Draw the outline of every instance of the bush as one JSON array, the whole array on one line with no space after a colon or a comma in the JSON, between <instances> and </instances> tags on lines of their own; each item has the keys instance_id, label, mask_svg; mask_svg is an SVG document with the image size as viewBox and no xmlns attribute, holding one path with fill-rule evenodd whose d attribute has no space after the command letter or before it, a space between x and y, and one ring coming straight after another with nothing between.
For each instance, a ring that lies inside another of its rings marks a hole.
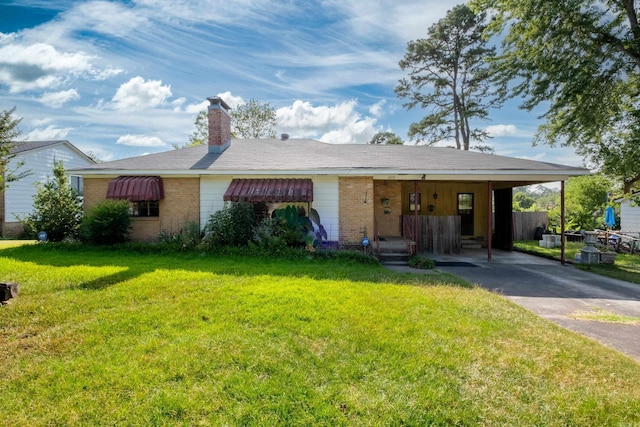
<instances>
[{"instance_id":1,"label":"bush","mask_svg":"<svg viewBox=\"0 0 640 427\"><path fill-rule=\"evenodd\" d=\"M435 262L431 259L422 256L417 254L413 254L409 259L408 263L410 267L421 269L431 269L435 268Z\"/></svg>"},{"instance_id":2,"label":"bush","mask_svg":"<svg viewBox=\"0 0 640 427\"><path fill-rule=\"evenodd\" d=\"M81 230L81 234L83 241L91 244L102 245L111 245L125 242L127 236L131 227L131 220L129 214L129 202L126 200L107 200L100 203L88 212L83 220Z\"/></svg>"},{"instance_id":3,"label":"bush","mask_svg":"<svg viewBox=\"0 0 640 427\"><path fill-rule=\"evenodd\" d=\"M225 206L222 210L218 211L211 215L205 229L205 235L202 242L203 246L210 249L214 249L226 246L244 247L252 240L255 223L254 207L251 203L243 202L236 202Z\"/></svg>"},{"instance_id":4,"label":"bush","mask_svg":"<svg viewBox=\"0 0 640 427\"><path fill-rule=\"evenodd\" d=\"M158 238L159 242L165 244L167 247L182 251L193 249L198 247L202 241L202 233L198 224L194 222L189 222L176 234L165 232L161 232Z\"/></svg>"}]
</instances>

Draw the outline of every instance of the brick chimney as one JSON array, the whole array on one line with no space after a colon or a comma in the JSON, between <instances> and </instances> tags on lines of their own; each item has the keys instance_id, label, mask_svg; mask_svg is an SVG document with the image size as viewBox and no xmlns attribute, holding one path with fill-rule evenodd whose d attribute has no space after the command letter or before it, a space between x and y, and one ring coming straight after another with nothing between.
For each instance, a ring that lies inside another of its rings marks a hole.
<instances>
[{"instance_id":1,"label":"brick chimney","mask_svg":"<svg viewBox=\"0 0 640 427\"><path fill-rule=\"evenodd\" d=\"M208 153L221 153L230 146L231 132L231 123L229 111L230 107L219 97L210 97L206 99L211 103L208 107Z\"/></svg>"}]
</instances>

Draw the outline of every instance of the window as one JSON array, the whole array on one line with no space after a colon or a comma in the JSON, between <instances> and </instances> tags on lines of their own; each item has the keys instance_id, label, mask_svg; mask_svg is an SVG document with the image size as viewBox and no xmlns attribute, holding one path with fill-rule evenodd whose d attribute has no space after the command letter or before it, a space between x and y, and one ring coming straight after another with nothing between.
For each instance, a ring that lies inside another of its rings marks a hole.
<instances>
[{"instance_id":1,"label":"window","mask_svg":"<svg viewBox=\"0 0 640 427\"><path fill-rule=\"evenodd\" d=\"M130 204L130 215L134 217L159 217L159 201L131 201Z\"/></svg>"},{"instance_id":2,"label":"window","mask_svg":"<svg viewBox=\"0 0 640 427\"><path fill-rule=\"evenodd\" d=\"M420 211L421 209L421 193L413 193L409 193L409 210L412 211L416 210Z\"/></svg>"},{"instance_id":3,"label":"window","mask_svg":"<svg viewBox=\"0 0 640 427\"><path fill-rule=\"evenodd\" d=\"M474 235L474 193L458 193L457 197L458 201L458 214L461 218L461 235Z\"/></svg>"},{"instance_id":4,"label":"window","mask_svg":"<svg viewBox=\"0 0 640 427\"><path fill-rule=\"evenodd\" d=\"M70 184L73 189L81 196L83 196L83 179L79 176L70 176Z\"/></svg>"}]
</instances>

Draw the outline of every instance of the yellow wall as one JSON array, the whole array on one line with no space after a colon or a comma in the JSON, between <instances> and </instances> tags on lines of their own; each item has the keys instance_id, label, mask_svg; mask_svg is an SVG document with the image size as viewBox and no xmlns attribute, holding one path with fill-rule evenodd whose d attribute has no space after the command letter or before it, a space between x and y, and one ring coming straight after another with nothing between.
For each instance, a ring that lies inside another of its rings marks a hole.
<instances>
[{"instance_id":1,"label":"yellow wall","mask_svg":"<svg viewBox=\"0 0 640 427\"><path fill-rule=\"evenodd\" d=\"M374 208L375 202L373 181L372 177L339 177L339 217L340 231L339 238L341 245L348 246L360 246L364 231L372 242L374 234Z\"/></svg>"},{"instance_id":2,"label":"yellow wall","mask_svg":"<svg viewBox=\"0 0 640 427\"><path fill-rule=\"evenodd\" d=\"M402 190L402 185L400 181L388 181L374 181L374 199L373 199L375 218L378 226L378 231L381 236L401 236L401 230L402 203L403 199Z\"/></svg>"},{"instance_id":3,"label":"yellow wall","mask_svg":"<svg viewBox=\"0 0 640 427\"><path fill-rule=\"evenodd\" d=\"M474 193L474 235L464 237L476 237L481 236L486 240L488 236L487 232L488 210L488 187L487 183L474 183L456 182L442 183L426 182L420 181L418 184L418 192L421 193L421 203L419 215L440 215L445 216L458 214L457 209L457 193ZM415 213L409 210L409 193L414 192L414 181L407 181L402 183L402 211L403 215L411 215ZM438 195L437 199L432 198L434 193ZM431 204L433 207L433 211L428 210Z\"/></svg>"},{"instance_id":4,"label":"yellow wall","mask_svg":"<svg viewBox=\"0 0 640 427\"><path fill-rule=\"evenodd\" d=\"M159 204L160 217L132 217L132 229L129 236L133 241L156 240L161 232L172 234L178 234L187 223L195 223L199 225L199 178L163 178L163 185L165 197ZM114 178L84 178L84 208L85 212L106 199L108 183Z\"/></svg>"}]
</instances>

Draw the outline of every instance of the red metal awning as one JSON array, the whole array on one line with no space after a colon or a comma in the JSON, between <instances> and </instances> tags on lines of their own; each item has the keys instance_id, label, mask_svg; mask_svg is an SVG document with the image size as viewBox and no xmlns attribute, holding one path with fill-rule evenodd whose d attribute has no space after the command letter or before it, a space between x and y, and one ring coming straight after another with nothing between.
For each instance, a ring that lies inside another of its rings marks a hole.
<instances>
[{"instance_id":1,"label":"red metal awning","mask_svg":"<svg viewBox=\"0 0 640 427\"><path fill-rule=\"evenodd\" d=\"M238 201L249 202L313 202L313 184L311 179L233 179L224 195L224 201L240 202Z\"/></svg>"},{"instance_id":2,"label":"red metal awning","mask_svg":"<svg viewBox=\"0 0 640 427\"><path fill-rule=\"evenodd\" d=\"M156 201L164 198L162 179L157 176L121 176L109 182L106 197L108 199L126 199L132 201Z\"/></svg>"}]
</instances>

